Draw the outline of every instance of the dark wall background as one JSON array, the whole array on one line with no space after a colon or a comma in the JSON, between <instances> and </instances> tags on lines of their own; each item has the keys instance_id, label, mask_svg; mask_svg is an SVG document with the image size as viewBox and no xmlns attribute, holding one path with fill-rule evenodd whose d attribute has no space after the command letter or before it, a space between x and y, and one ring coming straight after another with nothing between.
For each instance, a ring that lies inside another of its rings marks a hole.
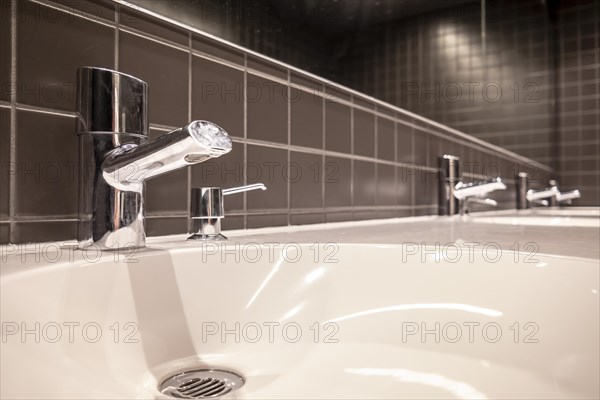
<instances>
[{"instance_id":1,"label":"dark wall background","mask_svg":"<svg viewBox=\"0 0 600 400\"><path fill-rule=\"evenodd\" d=\"M580 189L585 193L578 205L600 205L600 76L600 0L486 0L483 22L481 2L464 0L431 1L369 0L318 1L304 0L232 0L228 1L180 0L175 2L138 0L139 4L233 42L322 76L543 163L555 169L560 185L564 190Z\"/></svg>"},{"instance_id":2,"label":"dark wall background","mask_svg":"<svg viewBox=\"0 0 600 400\"><path fill-rule=\"evenodd\" d=\"M599 176L600 154L600 1L487 0L486 5L484 39L482 35L481 4L467 4L400 21L381 24L348 38L339 38L340 42L350 41L349 51L339 64L343 72L340 81L361 91L551 166L556 170L560 187L566 189L581 189L584 195L577 205L600 205Z\"/></svg>"}]
</instances>

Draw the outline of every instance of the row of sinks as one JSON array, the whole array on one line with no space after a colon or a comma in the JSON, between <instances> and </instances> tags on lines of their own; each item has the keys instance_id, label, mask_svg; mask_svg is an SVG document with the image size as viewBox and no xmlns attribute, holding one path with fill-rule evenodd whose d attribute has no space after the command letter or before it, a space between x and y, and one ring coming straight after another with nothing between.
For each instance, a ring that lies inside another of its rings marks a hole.
<instances>
[{"instance_id":1,"label":"row of sinks","mask_svg":"<svg viewBox=\"0 0 600 400\"><path fill-rule=\"evenodd\" d=\"M599 258L547 253L554 236L542 245L542 251L527 257L480 246L466 252L467 232L483 230L493 235L511 234L516 241L531 240L530 231L553 232L565 224L586 238L598 237L598 209L581 210L554 210L550 216L533 210L525 213L472 214L467 220L431 217L362 223L227 233L231 240L225 243L190 243L175 237L152 239L146 249L124 253L87 254L66 246L39 247L37 254L3 246L1 290L2 333L0 398L62 398L79 399L168 398L157 389L162 381L179 372L209 368L233 371L245 378L245 385L223 398L287 399L334 398L574 399L599 397L600 355ZM430 238L451 232L458 239L441 248L429 241L419 248L409 244L417 226ZM503 220L536 221L522 222L524 236L520 237ZM379 232L381 236L372 235L368 244L364 232ZM599 246L591 239L579 246ZM559 240L576 241L572 235Z\"/></svg>"}]
</instances>

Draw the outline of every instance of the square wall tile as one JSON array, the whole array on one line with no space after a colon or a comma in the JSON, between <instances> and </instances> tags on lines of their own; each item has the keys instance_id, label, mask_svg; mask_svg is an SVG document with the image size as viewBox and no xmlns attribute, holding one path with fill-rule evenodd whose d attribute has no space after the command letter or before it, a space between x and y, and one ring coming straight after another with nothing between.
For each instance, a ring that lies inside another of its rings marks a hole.
<instances>
[{"instance_id":1,"label":"square wall tile","mask_svg":"<svg viewBox=\"0 0 600 400\"><path fill-rule=\"evenodd\" d=\"M189 209L187 205L188 199L187 180L188 172L188 168L183 168L161 175L146 182L146 212L149 214L160 214L176 212L185 212Z\"/></svg>"},{"instance_id":2,"label":"square wall tile","mask_svg":"<svg viewBox=\"0 0 600 400\"><path fill-rule=\"evenodd\" d=\"M177 212L186 212L188 209L188 167L172 171L151 179L146 182L145 204L147 215ZM161 136L164 132L151 129L150 134L151 139Z\"/></svg>"},{"instance_id":3,"label":"square wall tile","mask_svg":"<svg viewBox=\"0 0 600 400\"><path fill-rule=\"evenodd\" d=\"M413 128L400 123L396 123L397 145L397 162L408 163L415 162L416 158L413 154Z\"/></svg>"},{"instance_id":4,"label":"square wall tile","mask_svg":"<svg viewBox=\"0 0 600 400\"><path fill-rule=\"evenodd\" d=\"M114 3L110 0L53 0L53 2L64 6L71 12L76 13L76 15L85 15L94 20L101 20L107 22L115 22L115 10Z\"/></svg>"},{"instance_id":5,"label":"square wall tile","mask_svg":"<svg viewBox=\"0 0 600 400\"><path fill-rule=\"evenodd\" d=\"M356 109L354 111L354 154L364 156L371 157L375 157L375 119L373 114Z\"/></svg>"},{"instance_id":6,"label":"square wall tile","mask_svg":"<svg viewBox=\"0 0 600 400\"><path fill-rule=\"evenodd\" d=\"M17 222L15 226L14 238L11 241L15 243L41 242L45 242L76 239L77 235L77 221L71 221L65 222L61 221L53 221L49 222Z\"/></svg>"},{"instance_id":7,"label":"square wall tile","mask_svg":"<svg viewBox=\"0 0 600 400\"><path fill-rule=\"evenodd\" d=\"M119 23L127 27L132 28L168 41L170 41L188 47L189 34L184 30L174 25L170 24L148 15L136 9L135 7L131 8L123 6L120 9L120 16Z\"/></svg>"},{"instance_id":8,"label":"square wall tile","mask_svg":"<svg viewBox=\"0 0 600 400\"><path fill-rule=\"evenodd\" d=\"M188 54L183 51L164 45L124 32L120 32L119 39L120 43L119 52L119 69L123 72L133 75L145 81L149 87L149 111L148 122L176 127L184 126L188 122L188 91L189 87L188 72Z\"/></svg>"},{"instance_id":9,"label":"square wall tile","mask_svg":"<svg viewBox=\"0 0 600 400\"><path fill-rule=\"evenodd\" d=\"M9 212L10 184L11 167L10 158L10 110L7 108L0 108L0 220L8 218Z\"/></svg>"},{"instance_id":10,"label":"square wall tile","mask_svg":"<svg viewBox=\"0 0 600 400\"><path fill-rule=\"evenodd\" d=\"M146 225L146 232L147 236L157 236L179 234L188 233L188 218L184 217L166 218L148 217L145 219Z\"/></svg>"},{"instance_id":11,"label":"square wall tile","mask_svg":"<svg viewBox=\"0 0 600 400\"><path fill-rule=\"evenodd\" d=\"M349 154L351 153L351 107L332 101L325 102L325 150L334 151Z\"/></svg>"},{"instance_id":12,"label":"square wall tile","mask_svg":"<svg viewBox=\"0 0 600 400\"><path fill-rule=\"evenodd\" d=\"M396 198L396 204L402 206L412 206L412 198L413 186L417 187L416 186L417 174L415 169L410 167L396 167L396 180L397 184L396 189L397 193Z\"/></svg>"},{"instance_id":13,"label":"square wall tile","mask_svg":"<svg viewBox=\"0 0 600 400\"><path fill-rule=\"evenodd\" d=\"M288 144L288 86L251 74L247 74L247 84L245 97L247 102L247 120L248 138Z\"/></svg>"},{"instance_id":14,"label":"square wall tile","mask_svg":"<svg viewBox=\"0 0 600 400\"><path fill-rule=\"evenodd\" d=\"M198 57L194 56L192 60L192 119L199 119L211 121L225 129L231 136L244 137L244 73L240 70Z\"/></svg>"},{"instance_id":15,"label":"square wall tile","mask_svg":"<svg viewBox=\"0 0 600 400\"><path fill-rule=\"evenodd\" d=\"M319 96L298 89L292 88L290 93L291 113L291 144L300 146L316 148L322 148L323 144L323 98Z\"/></svg>"},{"instance_id":16,"label":"square wall tile","mask_svg":"<svg viewBox=\"0 0 600 400\"><path fill-rule=\"evenodd\" d=\"M263 214L259 215L247 215L247 229L253 229L267 227L285 226L288 225L288 214Z\"/></svg>"},{"instance_id":17,"label":"square wall tile","mask_svg":"<svg viewBox=\"0 0 600 400\"><path fill-rule=\"evenodd\" d=\"M0 100L6 101L10 101L11 93L10 87L11 67L11 25L12 21L9 2L2 2L0 5L1 9L0 10Z\"/></svg>"},{"instance_id":18,"label":"square wall tile","mask_svg":"<svg viewBox=\"0 0 600 400\"><path fill-rule=\"evenodd\" d=\"M385 206L396 205L398 196L397 189L397 184L395 174L395 166L382 164L377 164L376 168L377 170L377 187L376 204L379 206Z\"/></svg>"},{"instance_id":19,"label":"square wall tile","mask_svg":"<svg viewBox=\"0 0 600 400\"><path fill-rule=\"evenodd\" d=\"M353 183L354 191L354 206L368 206L375 205L375 195L377 188L375 178L375 164L370 162L360 161L354 161Z\"/></svg>"},{"instance_id":20,"label":"square wall tile","mask_svg":"<svg viewBox=\"0 0 600 400\"><path fill-rule=\"evenodd\" d=\"M414 187L415 192L414 197L415 206L428 205L437 205L437 182L438 180L436 172L423 170L417 170L414 177L415 180Z\"/></svg>"},{"instance_id":21,"label":"square wall tile","mask_svg":"<svg viewBox=\"0 0 600 400\"><path fill-rule=\"evenodd\" d=\"M290 188L291 192L290 200L292 209L313 208L318 208L322 207L323 179L324 168L322 156L313 154L291 152L291 161L289 171Z\"/></svg>"},{"instance_id":22,"label":"square wall tile","mask_svg":"<svg viewBox=\"0 0 600 400\"><path fill-rule=\"evenodd\" d=\"M244 64L244 53L234 48L197 34L192 34L192 46L194 50L197 50L212 56L236 63L242 67Z\"/></svg>"},{"instance_id":23,"label":"square wall tile","mask_svg":"<svg viewBox=\"0 0 600 400\"><path fill-rule=\"evenodd\" d=\"M247 57L247 64L248 68L257 70L258 71L282 79L287 80L288 76L288 70L276 64L258 57L249 54Z\"/></svg>"},{"instance_id":24,"label":"square wall tile","mask_svg":"<svg viewBox=\"0 0 600 400\"><path fill-rule=\"evenodd\" d=\"M10 242L10 224L8 223L0 223L0 244L6 244Z\"/></svg>"},{"instance_id":25,"label":"square wall tile","mask_svg":"<svg viewBox=\"0 0 600 400\"><path fill-rule=\"evenodd\" d=\"M290 225L300 225L319 224L325 222L325 218L324 214L320 213L313 214L290 214Z\"/></svg>"},{"instance_id":26,"label":"square wall tile","mask_svg":"<svg viewBox=\"0 0 600 400\"><path fill-rule=\"evenodd\" d=\"M355 221L368 220L377 219L378 213L377 211L373 210L370 210L366 211L354 211L353 214L353 220Z\"/></svg>"},{"instance_id":27,"label":"square wall tile","mask_svg":"<svg viewBox=\"0 0 600 400\"><path fill-rule=\"evenodd\" d=\"M18 14L17 35L19 42L17 48L17 101L25 104L63 110L75 110L76 69L83 66L92 66L108 68L114 68L114 28L103 25L28 1L17 1ZM40 18L44 15L52 15L54 18Z\"/></svg>"},{"instance_id":28,"label":"square wall tile","mask_svg":"<svg viewBox=\"0 0 600 400\"><path fill-rule=\"evenodd\" d=\"M18 110L16 117L17 130L16 141L16 166L15 170L17 175L16 200L16 216L76 216L78 207L77 199L78 181L78 160L77 137L75 133L75 118Z\"/></svg>"},{"instance_id":29,"label":"square wall tile","mask_svg":"<svg viewBox=\"0 0 600 400\"><path fill-rule=\"evenodd\" d=\"M244 185L244 174L245 170L244 157L244 144L236 142L234 142L230 152L218 158L209 160L192 166L192 188L197 187L213 187L230 188ZM243 210L243 194L238 194L224 197L224 206L226 213L233 211ZM248 193L249 196L256 194L256 191Z\"/></svg>"},{"instance_id":30,"label":"square wall tile","mask_svg":"<svg viewBox=\"0 0 600 400\"><path fill-rule=\"evenodd\" d=\"M337 222L352 221L353 217L352 213L353 212L350 211L346 212L330 212L325 215L326 223Z\"/></svg>"},{"instance_id":31,"label":"square wall tile","mask_svg":"<svg viewBox=\"0 0 600 400\"><path fill-rule=\"evenodd\" d=\"M253 145L247 145L247 161L245 171L248 184L257 183L263 183L268 189L264 191L258 190L247 193L247 210L287 209L288 205L287 187L288 181L288 154L287 150L273 148Z\"/></svg>"},{"instance_id":32,"label":"square wall tile","mask_svg":"<svg viewBox=\"0 0 600 400\"><path fill-rule=\"evenodd\" d=\"M326 157L324 169L326 173L324 174L325 184L325 207L350 207L352 204L352 168L350 159L334 157Z\"/></svg>"},{"instance_id":33,"label":"square wall tile","mask_svg":"<svg viewBox=\"0 0 600 400\"><path fill-rule=\"evenodd\" d=\"M377 158L382 160L395 161L395 126L394 122L384 118L377 118Z\"/></svg>"},{"instance_id":34,"label":"square wall tile","mask_svg":"<svg viewBox=\"0 0 600 400\"><path fill-rule=\"evenodd\" d=\"M223 231L232 230L244 229L244 216L242 215L227 215L227 213L226 212L226 217L221 220L221 227Z\"/></svg>"}]
</instances>

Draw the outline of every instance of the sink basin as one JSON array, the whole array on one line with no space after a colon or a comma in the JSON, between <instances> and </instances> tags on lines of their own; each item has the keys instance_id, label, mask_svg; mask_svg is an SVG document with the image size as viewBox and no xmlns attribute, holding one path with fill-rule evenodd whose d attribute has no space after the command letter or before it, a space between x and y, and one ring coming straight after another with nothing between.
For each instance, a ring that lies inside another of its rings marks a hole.
<instances>
[{"instance_id":1,"label":"sink basin","mask_svg":"<svg viewBox=\"0 0 600 400\"><path fill-rule=\"evenodd\" d=\"M555 216L551 214L549 215L543 215L539 216L531 215L507 216L503 215L493 216L481 216L473 217L472 221L476 223L485 223L511 225L539 226L574 227L600 228L600 218L594 217Z\"/></svg>"},{"instance_id":2,"label":"sink basin","mask_svg":"<svg viewBox=\"0 0 600 400\"><path fill-rule=\"evenodd\" d=\"M593 217L600 218L600 208L596 207L570 207L568 208L538 208L530 209L531 214L537 215L541 215L581 217Z\"/></svg>"},{"instance_id":3,"label":"sink basin","mask_svg":"<svg viewBox=\"0 0 600 400\"><path fill-rule=\"evenodd\" d=\"M100 257L65 249L49 262L50 256L11 256L3 262L1 288L2 341L1 346L1 398L103 398L163 398L157 387L174 373L203 368L227 369L245 377L245 385L223 398L503 398L598 398L599 368L599 269L597 260L540 255L515 261L514 253L496 254L475 249L469 254L453 246L444 250L398 245L296 245L292 246L240 245L230 242L226 247L164 244L132 254L105 253Z\"/></svg>"}]
</instances>

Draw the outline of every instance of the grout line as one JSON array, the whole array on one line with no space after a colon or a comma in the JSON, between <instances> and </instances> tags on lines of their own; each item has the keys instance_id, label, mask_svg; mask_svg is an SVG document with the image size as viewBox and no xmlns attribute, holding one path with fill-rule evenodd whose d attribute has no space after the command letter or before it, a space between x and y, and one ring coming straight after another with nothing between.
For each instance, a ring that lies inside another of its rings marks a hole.
<instances>
[{"instance_id":1,"label":"grout line","mask_svg":"<svg viewBox=\"0 0 600 400\"><path fill-rule=\"evenodd\" d=\"M192 121L192 108L193 79L193 73L192 69L193 67L192 44L192 33L188 31L188 94L187 92L188 97L187 101L188 109L188 121ZM190 215L191 205L191 192L193 184L193 171L194 165L187 166L187 186L186 195L187 197L186 202L188 213L187 229L189 234L195 233L191 231L193 228L189 219Z\"/></svg>"},{"instance_id":2,"label":"grout line","mask_svg":"<svg viewBox=\"0 0 600 400\"><path fill-rule=\"evenodd\" d=\"M355 154L354 138L355 134L354 130L354 107L350 107L350 127L351 145L351 149L350 154L352 157L350 160L350 201L351 207L354 207L354 159ZM354 97L352 94L351 98L351 102L354 103Z\"/></svg>"},{"instance_id":3,"label":"grout line","mask_svg":"<svg viewBox=\"0 0 600 400\"><path fill-rule=\"evenodd\" d=\"M10 98L11 105L10 110L10 162L13 166L17 164L16 155L16 103L17 73L17 52L16 48L17 44L17 7L16 0L11 0L11 29L10 33L11 47L11 61L10 72L11 70L10 83L11 87ZM16 242L16 226L15 222L16 206L16 198L17 178L16 174L10 174L9 181L9 220L10 224L9 231L9 242Z\"/></svg>"},{"instance_id":4,"label":"grout line","mask_svg":"<svg viewBox=\"0 0 600 400\"><path fill-rule=\"evenodd\" d=\"M114 40L115 38L114 47L114 60L115 70L119 72L119 65L120 61L119 56L119 52L120 48L119 44L120 40L120 4L115 4L115 33Z\"/></svg>"},{"instance_id":5,"label":"grout line","mask_svg":"<svg viewBox=\"0 0 600 400\"><path fill-rule=\"evenodd\" d=\"M287 80L286 85L287 97L286 101L287 111L287 141L288 147L287 154L287 158L288 168L291 164L291 152L289 147L291 146L291 92L292 88L291 83L291 73L289 69L287 71ZM287 220L287 225L291 225L291 216L289 212L291 208L291 181L288 177L286 180L286 185L287 207L288 211Z\"/></svg>"},{"instance_id":6,"label":"grout line","mask_svg":"<svg viewBox=\"0 0 600 400\"><path fill-rule=\"evenodd\" d=\"M248 54L244 53L243 90L243 133L244 137L243 150L243 165L248 166L248 120L247 116L248 114L247 89L248 78L247 55ZM247 214L248 210L247 201L247 192L242 192L242 204L244 212L243 223L243 228L248 230L248 221ZM243 176L243 185L247 185L247 171L244 167Z\"/></svg>"},{"instance_id":7,"label":"grout line","mask_svg":"<svg viewBox=\"0 0 600 400\"><path fill-rule=\"evenodd\" d=\"M411 203L413 207L413 209L416 205L416 196L415 192L416 188L415 182L416 176L417 175L413 174L413 179L411 179ZM416 159L415 152L415 138L414 129L410 129L411 147L411 160L415 160ZM411 215L414 216L415 214L414 209Z\"/></svg>"},{"instance_id":8,"label":"grout line","mask_svg":"<svg viewBox=\"0 0 600 400\"><path fill-rule=\"evenodd\" d=\"M17 111L18 110L46 114L59 116L75 118L76 114L75 112L67 111L55 110L42 107L28 105L16 103L12 103Z\"/></svg>"},{"instance_id":9,"label":"grout line","mask_svg":"<svg viewBox=\"0 0 600 400\"><path fill-rule=\"evenodd\" d=\"M325 210L326 200L325 193L326 189L325 180L326 168L325 170L326 156L326 117L326 102L323 98L322 105L322 146L321 165L319 169L319 178L321 181L321 204L323 211L324 217L325 219ZM322 86L323 92L327 91L324 84Z\"/></svg>"},{"instance_id":10,"label":"grout line","mask_svg":"<svg viewBox=\"0 0 600 400\"><path fill-rule=\"evenodd\" d=\"M378 158L378 117L374 115L374 158ZM376 207L379 205L378 200L379 202L378 189L377 191L378 185L378 175L379 171L378 164L374 166L374 174L375 192L373 197L375 206ZM377 106L375 106L375 110L377 110Z\"/></svg>"}]
</instances>

